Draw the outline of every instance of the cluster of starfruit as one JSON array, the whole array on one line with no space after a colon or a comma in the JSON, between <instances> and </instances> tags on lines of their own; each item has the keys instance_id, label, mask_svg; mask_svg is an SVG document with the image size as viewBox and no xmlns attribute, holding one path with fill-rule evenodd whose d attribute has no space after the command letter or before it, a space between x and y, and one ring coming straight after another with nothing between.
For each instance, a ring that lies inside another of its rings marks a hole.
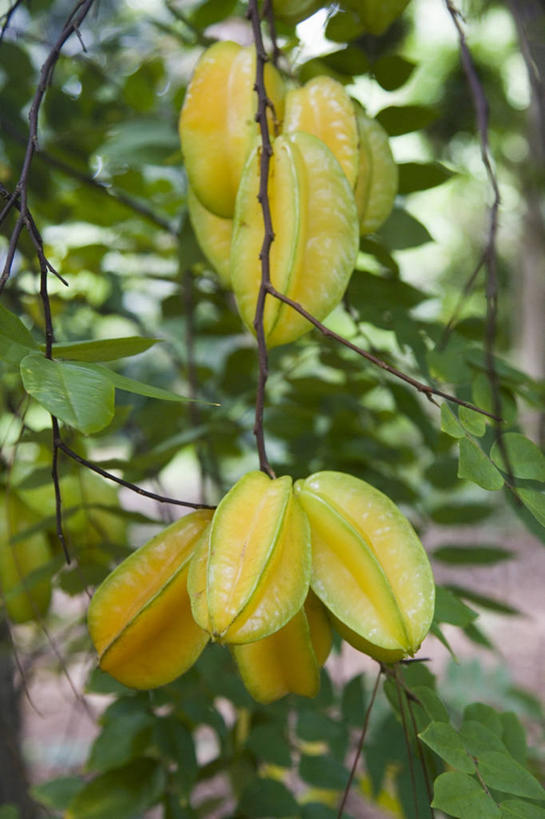
<instances>
[{"instance_id":1,"label":"cluster of starfruit","mask_svg":"<svg viewBox=\"0 0 545 819\"><path fill-rule=\"evenodd\" d=\"M343 473L324 470L294 484L289 476L271 479L261 472L248 472L224 497L214 512L201 509L181 518L131 555L110 574L96 592L89 607L88 625L102 668L127 686L146 689L168 683L186 671L196 660L210 639L230 646L245 685L256 701L270 702L291 692L311 697L318 692L320 670L331 648L333 629L357 649L382 662L391 663L415 653L429 630L434 608L434 582L426 553L408 520L388 497L363 481Z\"/></svg>"},{"instance_id":2,"label":"cluster of starfruit","mask_svg":"<svg viewBox=\"0 0 545 819\"><path fill-rule=\"evenodd\" d=\"M376 231L390 213L397 190L398 176L386 133L377 121L367 116L361 105L349 97L343 85L328 76L317 76L301 87L288 87L275 67L267 63L264 75L265 90L273 108L267 113L273 148L268 179L268 193L274 236L270 252L270 272L272 285L321 321L340 303L355 265L360 235ZM252 330L261 278L260 253L264 236L264 219L258 203L261 139L256 121L255 50L226 41L213 44L200 58L186 94L179 125L183 156L189 182L188 203L191 221L200 247L226 286L233 289L241 317L248 328ZM293 341L312 328L310 323L288 305L270 297L264 313L265 338L269 347Z\"/></svg>"}]
</instances>

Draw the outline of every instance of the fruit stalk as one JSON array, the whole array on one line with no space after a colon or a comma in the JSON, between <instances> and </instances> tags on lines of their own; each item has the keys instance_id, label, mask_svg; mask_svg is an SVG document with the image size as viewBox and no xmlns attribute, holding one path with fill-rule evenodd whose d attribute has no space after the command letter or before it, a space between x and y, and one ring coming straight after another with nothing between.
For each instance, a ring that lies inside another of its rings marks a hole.
<instances>
[{"instance_id":1,"label":"fruit stalk","mask_svg":"<svg viewBox=\"0 0 545 819\"><path fill-rule=\"evenodd\" d=\"M264 435L263 420L266 382L268 375L268 357L264 327L264 312L267 289L270 284L270 249L274 236L268 193L268 183L270 160L273 153L267 119L267 107L271 110L274 118L274 108L266 92L264 80L264 70L268 57L264 48L260 25L260 20L257 0L249 0L248 15L251 22L256 52L256 80L254 88L258 96L258 106L255 118L259 125L261 138L260 171L260 184L258 198L262 211L264 223L264 237L260 253L261 271L261 280L253 325L257 337L259 370L254 429L260 465L260 469L273 479L275 476L267 458Z\"/></svg>"}]
</instances>

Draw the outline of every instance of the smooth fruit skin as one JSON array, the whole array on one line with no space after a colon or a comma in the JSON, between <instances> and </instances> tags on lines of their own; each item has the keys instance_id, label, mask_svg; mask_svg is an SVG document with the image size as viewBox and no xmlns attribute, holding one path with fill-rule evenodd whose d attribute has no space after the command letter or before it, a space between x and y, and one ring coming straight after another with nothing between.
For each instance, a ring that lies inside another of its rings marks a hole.
<instances>
[{"instance_id":1,"label":"smooth fruit skin","mask_svg":"<svg viewBox=\"0 0 545 819\"><path fill-rule=\"evenodd\" d=\"M96 591L88 610L88 628L98 654L100 667L126 686L142 689L152 688L168 683L186 671L197 659L208 640L208 635L193 621L187 589L187 576L195 545L203 531L208 527L213 513L208 510L198 510L176 521L127 558L110 574Z\"/></svg>"},{"instance_id":2,"label":"smooth fruit skin","mask_svg":"<svg viewBox=\"0 0 545 819\"><path fill-rule=\"evenodd\" d=\"M391 213L398 188L398 169L392 154L387 133L377 121L367 116L359 104L354 102L360 142L359 167L355 190L355 197L358 211L360 235L376 232Z\"/></svg>"},{"instance_id":3,"label":"smooth fruit skin","mask_svg":"<svg viewBox=\"0 0 545 819\"><path fill-rule=\"evenodd\" d=\"M189 216L198 242L204 254L218 275L224 287L230 288L230 252L233 220L219 217L207 210L189 187L187 197Z\"/></svg>"},{"instance_id":4,"label":"smooth fruit skin","mask_svg":"<svg viewBox=\"0 0 545 819\"><path fill-rule=\"evenodd\" d=\"M376 36L383 34L403 11L408 4L410 0L343 0L343 5L357 13L367 32Z\"/></svg>"},{"instance_id":5,"label":"smooth fruit skin","mask_svg":"<svg viewBox=\"0 0 545 819\"><path fill-rule=\"evenodd\" d=\"M308 590L310 577L310 535L307 518L293 494L291 478L286 476L273 480L261 472L249 472L228 492L216 509L209 534L201 538L190 567L188 586L195 621L217 641L234 644L255 642L282 628L302 606Z\"/></svg>"},{"instance_id":6,"label":"smooth fruit skin","mask_svg":"<svg viewBox=\"0 0 545 819\"><path fill-rule=\"evenodd\" d=\"M268 188L275 239L271 244L270 261L271 281L275 288L300 304L317 319L322 320L336 307L343 295L354 267L359 246L357 212L352 191L347 179L335 157L323 142L310 134L298 132L279 137L274 141ZM236 205L231 252L231 280L240 314L248 328L252 329L261 277L260 252L264 234L264 225L261 209L255 205L259 187L259 152L257 148L250 156L243 172ZM266 301L264 323L267 346L272 347L293 341L311 329L312 325L292 308L269 296Z\"/></svg>"},{"instance_id":7,"label":"smooth fruit skin","mask_svg":"<svg viewBox=\"0 0 545 819\"><path fill-rule=\"evenodd\" d=\"M11 492L0 497L0 590L8 616L13 623L20 624L43 618L48 611L51 597L51 584L48 578L36 582L28 575L49 563L53 557L44 532L38 532L15 543L9 543L10 539L39 522L39 518Z\"/></svg>"},{"instance_id":8,"label":"smooth fruit skin","mask_svg":"<svg viewBox=\"0 0 545 819\"><path fill-rule=\"evenodd\" d=\"M312 79L302 87L293 89L286 94L283 133L293 133L299 131L309 133L318 138L327 145L341 166L352 188L355 184L357 175L359 158L359 141L357 124L352 102L342 84L327 76L319 76Z\"/></svg>"},{"instance_id":9,"label":"smooth fruit skin","mask_svg":"<svg viewBox=\"0 0 545 819\"><path fill-rule=\"evenodd\" d=\"M336 619L360 638L371 656L401 657L414 654L429 630L433 616L435 588L428 558L410 523L389 498L365 482L344 473L323 471L296 483L295 492L310 520L313 556L312 588Z\"/></svg>"},{"instance_id":10,"label":"smooth fruit skin","mask_svg":"<svg viewBox=\"0 0 545 819\"><path fill-rule=\"evenodd\" d=\"M242 679L249 692L256 701L267 704L291 693L314 698L319 690L319 666L313 646L309 624L304 609L300 609L285 626L270 636L253 643L233 647L233 653Z\"/></svg>"},{"instance_id":11,"label":"smooth fruit skin","mask_svg":"<svg viewBox=\"0 0 545 819\"><path fill-rule=\"evenodd\" d=\"M242 170L248 154L258 136L258 128L255 118L257 107L257 96L254 90L255 78L255 51L254 47L242 48L234 42L223 41L215 44L205 51L198 62L187 90L179 122L179 129L185 165L191 186L195 194L207 210L220 217L229 218L233 216L236 196ZM284 83L278 71L269 62L265 68L265 87L274 107L278 128L283 116ZM271 115L269 121L270 131L274 131L275 124Z\"/></svg>"}]
</instances>

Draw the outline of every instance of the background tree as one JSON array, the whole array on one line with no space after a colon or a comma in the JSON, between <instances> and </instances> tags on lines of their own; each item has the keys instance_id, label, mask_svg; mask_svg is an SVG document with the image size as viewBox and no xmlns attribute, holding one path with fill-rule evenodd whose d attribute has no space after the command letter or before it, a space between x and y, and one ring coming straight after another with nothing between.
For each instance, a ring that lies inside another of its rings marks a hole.
<instances>
[{"instance_id":1,"label":"background tree","mask_svg":"<svg viewBox=\"0 0 545 819\"><path fill-rule=\"evenodd\" d=\"M201 50L219 37L253 42L244 2L73 3L44 1L5 8L0 49L0 165L2 280L0 343L4 387L0 416L5 504L14 498L28 510L2 548L47 536L51 558L30 574L30 591L45 581L55 590L51 613L34 612L36 623L18 625L5 614L21 589L4 589L2 712L15 717L3 730L0 817L68 814L84 817L139 816L158 805L163 816L321 816L362 815L373 808L409 817L430 815L430 802L449 816L543 816L541 704L504 677L474 668L475 703L462 667L437 676L437 662L379 668L335 648L316 700L292 696L268 707L257 705L244 689L226 649L209 646L195 667L174 683L149 693L135 693L97 671L84 620L89 593L122 558L191 504L216 503L242 473L257 466L253 421L259 369L255 343L243 329L234 304L202 255L187 217L186 184L176 126L187 83ZM453 5L414 1L382 36L366 32L355 3L327 6L302 27L276 19L281 68L301 82L325 72L349 87L388 130L399 166L400 188L394 212L378 233L365 238L344 302L326 321L329 337L315 331L298 342L270 350L263 431L275 473L301 477L323 468L346 471L374 484L401 505L428 544L441 577L433 633L446 647L459 641L455 628L495 659L494 637L481 628L476 612L517 613L499 594L490 597L471 581L476 569L514 560L519 548L499 538L517 517L535 536L527 548L538 549L545 527L545 457L535 444L543 424L543 354L538 352L539 252L543 242L542 203L543 135L542 2L503 4L470 4L467 29ZM16 707L44 663L54 675L86 676L84 694L74 682L78 712L100 716L100 732L89 751L86 767L60 765L33 790L34 805L26 793ZM487 540L470 541L454 527L490 526ZM535 363L514 359L513 344L536 351ZM501 425L459 403L474 404L503 419ZM518 291L529 312L514 314L512 294ZM520 420L530 412L536 421L526 434ZM344 337L368 358L341 344L332 334ZM516 91L529 87L528 107ZM523 725L536 748L527 751ZM497 183L506 206L498 209Z\"/></svg>"}]
</instances>

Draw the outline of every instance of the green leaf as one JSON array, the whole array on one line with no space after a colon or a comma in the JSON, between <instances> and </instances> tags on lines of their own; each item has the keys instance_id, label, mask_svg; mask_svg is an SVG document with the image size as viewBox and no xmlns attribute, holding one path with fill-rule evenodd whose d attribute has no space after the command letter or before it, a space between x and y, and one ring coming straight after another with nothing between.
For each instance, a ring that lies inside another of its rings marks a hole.
<instances>
[{"instance_id":1,"label":"green leaf","mask_svg":"<svg viewBox=\"0 0 545 819\"><path fill-rule=\"evenodd\" d=\"M420 704L430 719L436 722L445 723L449 723L449 715L443 703L433 689L425 685L413 685L411 688L412 693L416 696Z\"/></svg>"},{"instance_id":2,"label":"green leaf","mask_svg":"<svg viewBox=\"0 0 545 819\"><path fill-rule=\"evenodd\" d=\"M441 406L441 430L451 437L458 439L466 438L465 432L457 417L445 401Z\"/></svg>"},{"instance_id":3,"label":"green leaf","mask_svg":"<svg viewBox=\"0 0 545 819\"><path fill-rule=\"evenodd\" d=\"M525 731L518 718L514 712L503 712L499 714L502 725L502 739L506 747L513 758L522 765L526 764L527 749Z\"/></svg>"},{"instance_id":4,"label":"green leaf","mask_svg":"<svg viewBox=\"0 0 545 819\"><path fill-rule=\"evenodd\" d=\"M352 10L340 8L338 12L330 17L327 24L325 32L326 37L333 42L337 42L344 43L357 38L366 30L358 16Z\"/></svg>"},{"instance_id":5,"label":"green leaf","mask_svg":"<svg viewBox=\"0 0 545 819\"><path fill-rule=\"evenodd\" d=\"M142 754L145 749L154 717L143 711L119 715L115 720L108 720L95 740L91 748L88 761L88 765L91 770L102 772L124 765Z\"/></svg>"},{"instance_id":6,"label":"green leaf","mask_svg":"<svg viewBox=\"0 0 545 819\"><path fill-rule=\"evenodd\" d=\"M378 232L378 234L390 250L403 250L420 246L432 240L432 237L425 226L407 211L400 208L394 208L390 216Z\"/></svg>"},{"instance_id":7,"label":"green leaf","mask_svg":"<svg viewBox=\"0 0 545 819\"><path fill-rule=\"evenodd\" d=\"M220 22L232 14L236 5L236 0L207 0L201 3L191 16L191 21L197 28L204 29L211 25Z\"/></svg>"},{"instance_id":8,"label":"green leaf","mask_svg":"<svg viewBox=\"0 0 545 819\"><path fill-rule=\"evenodd\" d=\"M492 707L484 703L474 702L467 706L464 710L463 717L465 721L473 720L481 723L500 737L502 733L502 725L499 713Z\"/></svg>"},{"instance_id":9,"label":"green leaf","mask_svg":"<svg viewBox=\"0 0 545 819\"><path fill-rule=\"evenodd\" d=\"M465 479L470 480L486 490L492 491L496 491L502 488L504 483L504 479L499 471L491 462L476 442L468 438L465 438L460 441L460 456L458 472L459 477Z\"/></svg>"},{"instance_id":10,"label":"green leaf","mask_svg":"<svg viewBox=\"0 0 545 819\"><path fill-rule=\"evenodd\" d=\"M174 717L155 718L155 724L153 730L154 739L162 753L177 764L177 772L176 777L184 793L188 793L197 777L198 771L198 766L193 738L191 732L184 726L180 720Z\"/></svg>"},{"instance_id":11,"label":"green leaf","mask_svg":"<svg viewBox=\"0 0 545 819\"><path fill-rule=\"evenodd\" d=\"M127 377L99 364L85 364L84 366L89 370L100 374L109 380L113 386L117 389L144 396L161 400L184 402L191 402L195 400L161 388L155 387ZM195 402L210 405L210 402L200 401Z\"/></svg>"},{"instance_id":12,"label":"green leaf","mask_svg":"<svg viewBox=\"0 0 545 819\"><path fill-rule=\"evenodd\" d=\"M38 785L34 785L31 789L32 797L47 808L60 812L64 812L80 790L84 787L84 782L81 778L69 776L50 780Z\"/></svg>"},{"instance_id":13,"label":"green leaf","mask_svg":"<svg viewBox=\"0 0 545 819\"><path fill-rule=\"evenodd\" d=\"M343 718L349 725L357 726L361 726L365 707L365 697L364 680L363 675L359 674L347 682L343 687L342 692L341 707Z\"/></svg>"},{"instance_id":14,"label":"green leaf","mask_svg":"<svg viewBox=\"0 0 545 819\"><path fill-rule=\"evenodd\" d=\"M468 753L478 758L485 752L489 750L494 750L502 753L506 753L506 748L496 732L485 726L482 722L475 720L464 720L459 732Z\"/></svg>"},{"instance_id":15,"label":"green leaf","mask_svg":"<svg viewBox=\"0 0 545 819\"><path fill-rule=\"evenodd\" d=\"M302 754L299 765L299 775L307 783L316 787L337 790L342 790L346 786L348 778L348 772L340 762L333 757L328 755L312 756Z\"/></svg>"},{"instance_id":16,"label":"green leaf","mask_svg":"<svg viewBox=\"0 0 545 819\"><path fill-rule=\"evenodd\" d=\"M445 525L451 524L460 525L468 525L485 519L491 515L494 511L494 507L488 504L480 503L455 503L451 502L436 506L431 510L430 515L435 522Z\"/></svg>"},{"instance_id":17,"label":"green leaf","mask_svg":"<svg viewBox=\"0 0 545 819\"><path fill-rule=\"evenodd\" d=\"M461 586L453 584L448 584L448 589L452 591L457 595L466 599L473 603L489 610L508 615L520 615L520 611L504 602L494 599Z\"/></svg>"},{"instance_id":18,"label":"green leaf","mask_svg":"<svg viewBox=\"0 0 545 819\"><path fill-rule=\"evenodd\" d=\"M450 169L438 162L421 163L417 162L398 163L399 180L398 193L404 195L419 191L430 189L440 185L452 178L454 174Z\"/></svg>"},{"instance_id":19,"label":"green leaf","mask_svg":"<svg viewBox=\"0 0 545 819\"><path fill-rule=\"evenodd\" d=\"M436 587L435 611L434 618L437 623L448 623L462 628L469 624L478 617L477 613L467 606L454 594L449 590L441 586Z\"/></svg>"},{"instance_id":20,"label":"green leaf","mask_svg":"<svg viewBox=\"0 0 545 819\"><path fill-rule=\"evenodd\" d=\"M482 819L494 819L501 816L499 809L490 796L486 793L475 779L461 772L448 772L440 775L434 782L434 797L431 804L433 808L444 811L450 816L459 819L468 819L472 817Z\"/></svg>"},{"instance_id":21,"label":"green leaf","mask_svg":"<svg viewBox=\"0 0 545 819\"><path fill-rule=\"evenodd\" d=\"M542 526L545 526L545 493L532 489L517 489L517 494L524 505Z\"/></svg>"},{"instance_id":22,"label":"green leaf","mask_svg":"<svg viewBox=\"0 0 545 819\"><path fill-rule=\"evenodd\" d=\"M369 61L364 51L360 47L350 45L345 48L322 56L321 59L326 66L339 74L351 76L358 76L366 73L369 69Z\"/></svg>"},{"instance_id":23,"label":"green leaf","mask_svg":"<svg viewBox=\"0 0 545 819\"><path fill-rule=\"evenodd\" d=\"M338 811L324 804L317 802L308 802L301 806L299 815L301 819L338 819ZM348 817L348 815L343 812L343 817Z\"/></svg>"},{"instance_id":24,"label":"green leaf","mask_svg":"<svg viewBox=\"0 0 545 819\"><path fill-rule=\"evenodd\" d=\"M539 783L535 777L514 759L506 754L493 750L489 750L482 753L479 757L478 763L481 776L488 786L506 793L541 801L545 801L545 790Z\"/></svg>"},{"instance_id":25,"label":"green leaf","mask_svg":"<svg viewBox=\"0 0 545 819\"><path fill-rule=\"evenodd\" d=\"M20 370L25 390L52 414L62 421L86 434L97 432L111 422L114 415L114 390L112 384L99 372L90 371L86 366L48 360L42 355L32 352L21 361Z\"/></svg>"},{"instance_id":26,"label":"green leaf","mask_svg":"<svg viewBox=\"0 0 545 819\"><path fill-rule=\"evenodd\" d=\"M458 416L461 423L465 430L478 437L482 437L486 431L486 425L485 416L461 405L458 411Z\"/></svg>"},{"instance_id":27,"label":"green leaf","mask_svg":"<svg viewBox=\"0 0 545 819\"><path fill-rule=\"evenodd\" d=\"M520 433L507 433L502 436L502 441L505 448L511 469L516 478L545 481L545 455L535 443ZM496 441L491 450L491 458L497 466L505 472L506 468L500 443Z\"/></svg>"},{"instance_id":28,"label":"green leaf","mask_svg":"<svg viewBox=\"0 0 545 819\"><path fill-rule=\"evenodd\" d=\"M422 741L444 760L447 764L455 769L464 773L471 774L475 772L475 766L473 761L466 751L462 740L456 731L450 724L443 722L431 722L424 732L419 734Z\"/></svg>"},{"instance_id":29,"label":"green leaf","mask_svg":"<svg viewBox=\"0 0 545 819\"><path fill-rule=\"evenodd\" d=\"M0 304L0 360L8 364L14 365L18 365L22 359L32 350L38 347L32 336L24 324L16 315Z\"/></svg>"},{"instance_id":30,"label":"green leaf","mask_svg":"<svg viewBox=\"0 0 545 819\"><path fill-rule=\"evenodd\" d=\"M143 352L162 339L156 338L138 337L130 337L80 341L72 343L64 343L54 344L52 353L54 358L91 362L97 362L110 361L139 354Z\"/></svg>"},{"instance_id":31,"label":"green leaf","mask_svg":"<svg viewBox=\"0 0 545 819\"><path fill-rule=\"evenodd\" d=\"M426 127L438 117L437 111L431 107L419 105L408 105L404 106L390 106L381 110L375 117L390 136L397 136L421 129Z\"/></svg>"},{"instance_id":32,"label":"green leaf","mask_svg":"<svg viewBox=\"0 0 545 819\"><path fill-rule=\"evenodd\" d=\"M108 771L87 783L71 803L64 819L134 819L135 815L140 815L158 801L163 793L165 782L165 771L156 761L149 759L139 759L124 767Z\"/></svg>"},{"instance_id":33,"label":"green leaf","mask_svg":"<svg viewBox=\"0 0 545 819\"><path fill-rule=\"evenodd\" d=\"M21 815L18 807L14 804L11 803L0 806L0 819L21 819Z\"/></svg>"},{"instance_id":34,"label":"green leaf","mask_svg":"<svg viewBox=\"0 0 545 819\"><path fill-rule=\"evenodd\" d=\"M266 762L283 767L291 768L291 753L289 744L280 726L273 723L266 723L254 727L251 731L247 741L247 745L256 756L259 761Z\"/></svg>"},{"instance_id":35,"label":"green leaf","mask_svg":"<svg viewBox=\"0 0 545 819\"><path fill-rule=\"evenodd\" d=\"M294 797L284 784L275 780L257 777L251 781L244 791L241 797L239 807L241 813L246 816L259 818L264 817L281 817L294 816L298 814L298 805Z\"/></svg>"},{"instance_id":36,"label":"green leaf","mask_svg":"<svg viewBox=\"0 0 545 819\"><path fill-rule=\"evenodd\" d=\"M382 56L373 66L375 78L382 88L388 91L393 91L405 84L412 74L416 66L415 63L397 54Z\"/></svg>"},{"instance_id":37,"label":"green leaf","mask_svg":"<svg viewBox=\"0 0 545 819\"><path fill-rule=\"evenodd\" d=\"M470 545L465 544L463 545L444 545L437 548L431 553L434 559L442 563L449 565L491 565L514 558L514 551L492 546Z\"/></svg>"},{"instance_id":38,"label":"green leaf","mask_svg":"<svg viewBox=\"0 0 545 819\"><path fill-rule=\"evenodd\" d=\"M500 803L501 815L503 819L545 819L545 809L534 804L518 799L510 799Z\"/></svg>"}]
</instances>

